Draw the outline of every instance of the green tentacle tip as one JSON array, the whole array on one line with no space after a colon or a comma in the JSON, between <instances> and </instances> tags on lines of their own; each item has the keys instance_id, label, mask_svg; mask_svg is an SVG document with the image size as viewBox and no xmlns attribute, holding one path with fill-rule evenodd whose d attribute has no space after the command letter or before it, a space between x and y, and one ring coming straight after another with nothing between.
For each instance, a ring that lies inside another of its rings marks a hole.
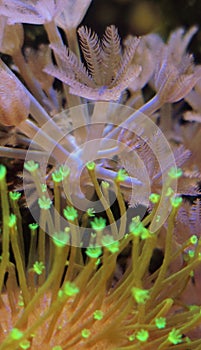
<instances>
[{"instance_id":1,"label":"green tentacle tip","mask_svg":"<svg viewBox=\"0 0 201 350\"><path fill-rule=\"evenodd\" d=\"M42 209L46 210L50 209L50 208L52 204L52 202L49 197L48 199L46 196L42 196L42 197L38 199L38 204L41 210Z\"/></svg>"},{"instance_id":2,"label":"green tentacle tip","mask_svg":"<svg viewBox=\"0 0 201 350\"><path fill-rule=\"evenodd\" d=\"M128 178L128 174L125 169L120 169L117 173L117 175L115 179L117 182L123 182Z\"/></svg>"},{"instance_id":3,"label":"green tentacle tip","mask_svg":"<svg viewBox=\"0 0 201 350\"><path fill-rule=\"evenodd\" d=\"M119 241L114 241L113 237L109 235L105 235L105 237L104 235L101 241L104 247L105 246L111 253L115 253L119 251Z\"/></svg>"},{"instance_id":4,"label":"green tentacle tip","mask_svg":"<svg viewBox=\"0 0 201 350\"><path fill-rule=\"evenodd\" d=\"M173 208L177 208L181 205L182 201L182 197L178 196L174 196L176 197L172 197L170 200Z\"/></svg>"},{"instance_id":5,"label":"green tentacle tip","mask_svg":"<svg viewBox=\"0 0 201 350\"><path fill-rule=\"evenodd\" d=\"M169 172L168 174L171 179L176 179L182 176L183 172L182 173L182 169L176 167L172 167Z\"/></svg>"},{"instance_id":6,"label":"green tentacle tip","mask_svg":"<svg viewBox=\"0 0 201 350\"><path fill-rule=\"evenodd\" d=\"M65 295L71 297L69 296L73 296L79 293L79 289L76 285L75 283L71 282L70 283L69 281L65 283L64 288L63 290Z\"/></svg>"},{"instance_id":7,"label":"green tentacle tip","mask_svg":"<svg viewBox=\"0 0 201 350\"><path fill-rule=\"evenodd\" d=\"M6 167L4 165L0 164L0 181L4 180L6 176Z\"/></svg>"},{"instance_id":8,"label":"green tentacle tip","mask_svg":"<svg viewBox=\"0 0 201 350\"><path fill-rule=\"evenodd\" d=\"M135 334L133 334L129 336L128 339L130 342L134 341L136 337L135 338Z\"/></svg>"},{"instance_id":9,"label":"green tentacle tip","mask_svg":"<svg viewBox=\"0 0 201 350\"><path fill-rule=\"evenodd\" d=\"M87 256L89 256L91 258L98 258L102 253L102 249L99 247L88 247L86 251Z\"/></svg>"},{"instance_id":10,"label":"green tentacle tip","mask_svg":"<svg viewBox=\"0 0 201 350\"><path fill-rule=\"evenodd\" d=\"M45 193L47 192L47 185L43 183L43 184L40 185L41 187L42 192Z\"/></svg>"},{"instance_id":11,"label":"green tentacle tip","mask_svg":"<svg viewBox=\"0 0 201 350\"><path fill-rule=\"evenodd\" d=\"M70 221L74 221L78 216L78 214L77 210L73 207L69 206L67 206L64 210L63 212L66 219Z\"/></svg>"},{"instance_id":12,"label":"green tentacle tip","mask_svg":"<svg viewBox=\"0 0 201 350\"><path fill-rule=\"evenodd\" d=\"M62 350L63 348L59 345L55 346L51 349L54 350Z\"/></svg>"},{"instance_id":13,"label":"green tentacle tip","mask_svg":"<svg viewBox=\"0 0 201 350\"><path fill-rule=\"evenodd\" d=\"M104 189L108 189L110 186L109 182L106 181L102 181L101 184Z\"/></svg>"},{"instance_id":14,"label":"green tentacle tip","mask_svg":"<svg viewBox=\"0 0 201 350\"><path fill-rule=\"evenodd\" d=\"M90 171L94 170L96 166L95 162L87 162L86 165L87 169Z\"/></svg>"},{"instance_id":15,"label":"green tentacle tip","mask_svg":"<svg viewBox=\"0 0 201 350\"><path fill-rule=\"evenodd\" d=\"M63 179L69 176L70 172L70 168L64 164L65 165L61 165L59 169L59 170L63 177Z\"/></svg>"},{"instance_id":16,"label":"green tentacle tip","mask_svg":"<svg viewBox=\"0 0 201 350\"><path fill-rule=\"evenodd\" d=\"M166 318L164 317L158 317L160 318L156 318L155 321L156 326L158 329L162 329L166 327Z\"/></svg>"},{"instance_id":17,"label":"green tentacle tip","mask_svg":"<svg viewBox=\"0 0 201 350\"><path fill-rule=\"evenodd\" d=\"M148 290L144 290L136 287L133 287L131 290L133 296L135 300L138 304L145 304L146 301L150 298L149 293L149 291Z\"/></svg>"},{"instance_id":18,"label":"green tentacle tip","mask_svg":"<svg viewBox=\"0 0 201 350\"><path fill-rule=\"evenodd\" d=\"M85 338L89 338L89 337L91 334L90 330L88 329L83 329L81 332L82 337Z\"/></svg>"},{"instance_id":19,"label":"green tentacle tip","mask_svg":"<svg viewBox=\"0 0 201 350\"><path fill-rule=\"evenodd\" d=\"M21 295L19 295L18 302L18 306L23 307L24 307L24 303L23 296Z\"/></svg>"},{"instance_id":20,"label":"green tentacle tip","mask_svg":"<svg viewBox=\"0 0 201 350\"><path fill-rule=\"evenodd\" d=\"M129 232L133 234L135 236L140 236L144 228L144 227L141 221L140 222L140 218L141 217L137 216L133 218L132 217L132 221L129 226Z\"/></svg>"},{"instance_id":21,"label":"green tentacle tip","mask_svg":"<svg viewBox=\"0 0 201 350\"><path fill-rule=\"evenodd\" d=\"M175 345L176 345L182 342L182 333L181 335L180 330L172 329L173 330L169 333L168 338L169 342Z\"/></svg>"},{"instance_id":22,"label":"green tentacle tip","mask_svg":"<svg viewBox=\"0 0 201 350\"><path fill-rule=\"evenodd\" d=\"M31 172L31 173L36 171L39 167L39 164L33 161L34 160L30 160L24 163L24 167L27 171Z\"/></svg>"},{"instance_id":23,"label":"green tentacle tip","mask_svg":"<svg viewBox=\"0 0 201 350\"><path fill-rule=\"evenodd\" d=\"M9 196L11 200L16 201L20 199L21 195L21 193L19 192L9 192Z\"/></svg>"},{"instance_id":24,"label":"green tentacle tip","mask_svg":"<svg viewBox=\"0 0 201 350\"><path fill-rule=\"evenodd\" d=\"M34 230L35 230L40 226L36 223L33 223L29 224L29 229L33 231Z\"/></svg>"},{"instance_id":25,"label":"green tentacle tip","mask_svg":"<svg viewBox=\"0 0 201 350\"><path fill-rule=\"evenodd\" d=\"M103 311L99 310L96 310L93 315L93 318L96 320L102 320L102 319L104 315Z\"/></svg>"},{"instance_id":26,"label":"green tentacle tip","mask_svg":"<svg viewBox=\"0 0 201 350\"><path fill-rule=\"evenodd\" d=\"M13 328L10 333L10 336L12 340L18 340L22 338L23 336L23 332L16 328Z\"/></svg>"},{"instance_id":27,"label":"green tentacle tip","mask_svg":"<svg viewBox=\"0 0 201 350\"><path fill-rule=\"evenodd\" d=\"M15 215L12 213L9 218L8 226L11 228L15 226L17 221L16 215Z\"/></svg>"},{"instance_id":28,"label":"green tentacle tip","mask_svg":"<svg viewBox=\"0 0 201 350\"><path fill-rule=\"evenodd\" d=\"M91 225L94 230L98 232L104 230L104 229L106 226L106 221L105 219L101 217L99 218L95 217L94 221L91 222Z\"/></svg>"},{"instance_id":29,"label":"green tentacle tip","mask_svg":"<svg viewBox=\"0 0 201 350\"><path fill-rule=\"evenodd\" d=\"M43 262L40 262L36 261L33 266L34 273L35 272L37 275L41 275L42 274L44 269L45 269L45 264L44 266Z\"/></svg>"},{"instance_id":30,"label":"green tentacle tip","mask_svg":"<svg viewBox=\"0 0 201 350\"><path fill-rule=\"evenodd\" d=\"M69 243L69 233L67 232L63 232L62 231L54 233L53 237L53 241L56 246L59 247L63 247Z\"/></svg>"},{"instance_id":31,"label":"green tentacle tip","mask_svg":"<svg viewBox=\"0 0 201 350\"><path fill-rule=\"evenodd\" d=\"M136 335L136 339L137 339L142 342L146 342L148 340L149 336L149 332L146 330L142 329L138 331Z\"/></svg>"},{"instance_id":32,"label":"green tentacle tip","mask_svg":"<svg viewBox=\"0 0 201 350\"><path fill-rule=\"evenodd\" d=\"M67 166L63 165L61 166L60 166L58 170L56 170L52 173L52 177L53 181L58 183L62 181L70 174L70 170Z\"/></svg>"},{"instance_id":33,"label":"green tentacle tip","mask_svg":"<svg viewBox=\"0 0 201 350\"><path fill-rule=\"evenodd\" d=\"M160 199L160 195L155 193L151 193L150 197L149 195L149 200L154 204L158 203Z\"/></svg>"},{"instance_id":34,"label":"green tentacle tip","mask_svg":"<svg viewBox=\"0 0 201 350\"><path fill-rule=\"evenodd\" d=\"M24 350L28 349L32 346L31 345L30 341L26 340L20 343L20 348Z\"/></svg>"},{"instance_id":35,"label":"green tentacle tip","mask_svg":"<svg viewBox=\"0 0 201 350\"><path fill-rule=\"evenodd\" d=\"M54 182L58 183L62 182L63 178L62 174L59 170L55 170L52 174L52 178Z\"/></svg>"},{"instance_id":36,"label":"green tentacle tip","mask_svg":"<svg viewBox=\"0 0 201 350\"><path fill-rule=\"evenodd\" d=\"M88 208L87 211L87 215L90 217L94 217L95 216L95 212L94 208Z\"/></svg>"},{"instance_id":37,"label":"green tentacle tip","mask_svg":"<svg viewBox=\"0 0 201 350\"><path fill-rule=\"evenodd\" d=\"M190 238L190 243L194 245L196 245L198 242L198 237L196 235L192 235Z\"/></svg>"}]
</instances>

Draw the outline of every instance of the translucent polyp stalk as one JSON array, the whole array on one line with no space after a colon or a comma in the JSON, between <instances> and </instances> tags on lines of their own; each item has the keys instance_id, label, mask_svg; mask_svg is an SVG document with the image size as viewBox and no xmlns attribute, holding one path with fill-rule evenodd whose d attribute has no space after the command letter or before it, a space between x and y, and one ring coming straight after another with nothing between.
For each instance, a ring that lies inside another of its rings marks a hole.
<instances>
[{"instance_id":1,"label":"translucent polyp stalk","mask_svg":"<svg viewBox=\"0 0 201 350\"><path fill-rule=\"evenodd\" d=\"M9 205L7 193L6 172L5 167L0 165L0 171L4 172L5 169L5 176L3 176L0 180L0 184L1 204L2 210L3 224L2 245L2 257L0 265L0 292L1 292L3 285L4 281L4 277L9 261L9 228L8 224L9 220Z\"/></svg>"},{"instance_id":2,"label":"translucent polyp stalk","mask_svg":"<svg viewBox=\"0 0 201 350\"><path fill-rule=\"evenodd\" d=\"M1 157L13 158L18 159L25 159L27 155L27 150L23 149L20 149L9 147L0 146L0 153ZM35 161L38 162L40 161L42 157L47 157L48 155L48 153L40 151L38 151L30 150L29 153L30 158ZM54 162L53 161L52 157L50 160L50 163Z\"/></svg>"},{"instance_id":3,"label":"translucent polyp stalk","mask_svg":"<svg viewBox=\"0 0 201 350\"><path fill-rule=\"evenodd\" d=\"M109 204L104 197L98 182L97 180L96 173L95 169L88 169L89 174L93 184L98 197L102 204L104 209L105 210L110 224L113 237L117 239L118 237L118 233L117 228L114 217Z\"/></svg>"},{"instance_id":4,"label":"translucent polyp stalk","mask_svg":"<svg viewBox=\"0 0 201 350\"><path fill-rule=\"evenodd\" d=\"M30 298L30 297L26 280L26 277L23 265L23 261L22 260L21 255L18 244L17 235L17 231L16 226L13 226L11 229L11 242L13 250L17 268L19 279L20 285L22 292L23 299L25 306L28 305Z\"/></svg>"},{"instance_id":5,"label":"translucent polyp stalk","mask_svg":"<svg viewBox=\"0 0 201 350\"><path fill-rule=\"evenodd\" d=\"M15 326L17 328L23 327L29 316L29 315L34 309L42 296L48 291L49 287L51 287L57 278L58 274L59 274L61 269L64 270L63 254L65 247L60 247L56 246L55 249L55 257L53 267L45 283L39 288L37 293L34 296L30 302L25 309L24 312L17 322Z\"/></svg>"},{"instance_id":6,"label":"translucent polyp stalk","mask_svg":"<svg viewBox=\"0 0 201 350\"><path fill-rule=\"evenodd\" d=\"M156 110L160 108L162 104L159 100L157 95L154 96L154 97L145 104L138 110L134 112L131 116L124 121L117 127L108 133L105 137L110 139L112 138L116 138L122 130L123 129L129 130L132 131L132 125L136 120L140 118L140 115L144 114L147 116L149 116L153 114Z\"/></svg>"},{"instance_id":7,"label":"translucent polyp stalk","mask_svg":"<svg viewBox=\"0 0 201 350\"><path fill-rule=\"evenodd\" d=\"M108 169L106 169L101 166L97 165L96 168L96 174L97 178L99 178L103 179L107 181L107 180L111 182L116 178L117 174L116 172ZM132 186L141 186L143 185L141 181L137 179L130 176L129 175L121 185L123 186L121 187L132 188Z\"/></svg>"}]
</instances>

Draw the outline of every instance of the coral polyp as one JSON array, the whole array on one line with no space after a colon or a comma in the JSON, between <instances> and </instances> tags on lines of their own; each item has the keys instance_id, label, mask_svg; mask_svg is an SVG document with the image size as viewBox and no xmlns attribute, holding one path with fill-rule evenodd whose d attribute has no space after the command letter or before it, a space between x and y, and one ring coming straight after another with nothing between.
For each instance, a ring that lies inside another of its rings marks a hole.
<instances>
[{"instance_id":1,"label":"coral polyp","mask_svg":"<svg viewBox=\"0 0 201 350\"><path fill-rule=\"evenodd\" d=\"M0 350L29 349L37 350L42 346L46 350L84 349L131 350L138 349L200 349L201 341L197 335L201 322L201 310L199 306L185 303L182 299L188 292L193 273L201 268L201 258L200 253L201 239L190 238L175 248L173 239L175 220L181 203L180 199L174 202L167 224L158 231L151 233L148 228L160 201L156 200L153 208L141 222L139 217L134 217L120 240L115 240L107 228L105 219L96 217L91 209L81 215L78 220L75 208L67 206L63 213L67 221L66 230L55 232L51 238L35 223L29 225L30 235L30 244L28 250L28 259L25 258L25 248L23 242L23 234L20 230L20 212L17 204L20 196L16 192L8 194L6 180L6 168L1 164L0 171L0 182L2 214L2 252L0 270L1 301L0 308ZM158 247L160 236L165 229L164 257L160 267L150 274L150 262L154 249ZM92 223L90 242L86 250L72 244L78 231L84 230L84 222ZM179 258L183 260L182 266L171 268ZM39 204L41 211L48 213L50 207ZM9 249L10 243L14 256L14 261L10 260ZM119 260L124 256L125 262L124 270ZM48 215L43 218L47 223ZM44 198L48 194L44 190ZM157 194L150 196L156 198ZM118 202L121 206L120 196Z\"/></svg>"}]
</instances>

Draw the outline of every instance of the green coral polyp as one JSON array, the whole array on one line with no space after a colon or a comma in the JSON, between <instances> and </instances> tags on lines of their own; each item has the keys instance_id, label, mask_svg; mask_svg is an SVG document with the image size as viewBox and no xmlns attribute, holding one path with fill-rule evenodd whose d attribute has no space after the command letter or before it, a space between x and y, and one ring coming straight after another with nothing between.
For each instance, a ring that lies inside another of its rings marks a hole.
<instances>
[{"instance_id":1,"label":"green coral polyp","mask_svg":"<svg viewBox=\"0 0 201 350\"><path fill-rule=\"evenodd\" d=\"M95 217L95 219L91 222L91 226L95 231L100 232L98 231L103 231L106 226L106 221L105 219L101 217L99 218Z\"/></svg>"},{"instance_id":2,"label":"green coral polyp","mask_svg":"<svg viewBox=\"0 0 201 350\"><path fill-rule=\"evenodd\" d=\"M34 273L35 272L38 276L39 274L40 276L45 268L45 264L44 266L43 262L40 262L36 261L33 266Z\"/></svg>"},{"instance_id":3,"label":"green coral polyp","mask_svg":"<svg viewBox=\"0 0 201 350\"><path fill-rule=\"evenodd\" d=\"M147 330L141 329L143 330L138 331L136 335L136 339L137 339L141 342L146 342L148 340L149 336L149 332Z\"/></svg>"},{"instance_id":4,"label":"green coral polyp","mask_svg":"<svg viewBox=\"0 0 201 350\"><path fill-rule=\"evenodd\" d=\"M73 207L67 206L64 210L64 215L67 220L72 221L76 220L78 216L77 210Z\"/></svg>"},{"instance_id":5,"label":"green coral polyp","mask_svg":"<svg viewBox=\"0 0 201 350\"><path fill-rule=\"evenodd\" d=\"M42 197L38 199L38 202L40 209L46 210L50 209L51 205L52 205L52 201L44 195Z\"/></svg>"},{"instance_id":6,"label":"green coral polyp","mask_svg":"<svg viewBox=\"0 0 201 350\"><path fill-rule=\"evenodd\" d=\"M21 193L19 192L9 192L9 196L11 200L16 201L18 201L20 198L21 197Z\"/></svg>"},{"instance_id":7,"label":"green coral polyp","mask_svg":"<svg viewBox=\"0 0 201 350\"><path fill-rule=\"evenodd\" d=\"M182 341L182 333L181 335L180 330L174 329L169 333L168 338L169 342L175 345L181 343Z\"/></svg>"},{"instance_id":8,"label":"green coral polyp","mask_svg":"<svg viewBox=\"0 0 201 350\"><path fill-rule=\"evenodd\" d=\"M87 257L88 256L91 258L97 259L102 253L102 251L101 247L88 247L86 250Z\"/></svg>"},{"instance_id":9,"label":"green coral polyp","mask_svg":"<svg viewBox=\"0 0 201 350\"><path fill-rule=\"evenodd\" d=\"M31 173L35 172L39 167L39 164L33 161L34 160L30 160L24 163L24 168Z\"/></svg>"},{"instance_id":10,"label":"green coral polyp","mask_svg":"<svg viewBox=\"0 0 201 350\"><path fill-rule=\"evenodd\" d=\"M149 292L148 290L144 290L136 287L133 287L131 291L132 291L132 294L135 300L138 304L146 304L144 303L148 300L150 296L149 297Z\"/></svg>"}]
</instances>

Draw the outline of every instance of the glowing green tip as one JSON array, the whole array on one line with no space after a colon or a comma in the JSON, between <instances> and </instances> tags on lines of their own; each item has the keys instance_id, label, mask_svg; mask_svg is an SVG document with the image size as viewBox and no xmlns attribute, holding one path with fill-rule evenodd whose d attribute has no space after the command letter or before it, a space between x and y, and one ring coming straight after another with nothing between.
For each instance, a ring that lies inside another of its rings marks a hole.
<instances>
[{"instance_id":1,"label":"glowing green tip","mask_svg":"<svg viewBox=\"0 0 201 350\"><path fill-rule=\"evenodd\" d=\"M42 274L44 269L45 269L45 264L44 266L43 262L40 262L36 261L33 266L34 271L37 275L41 275Z\"/></svg>"},{"instance_id":2,"label":"glowing green tip","mask_svg":"<svg viewBox=\"0 0 201 350\"><path fill-rule=\"evenodd\" d=\"M188 252L188 256L189 258L193 258L195 255L195 251L193 250L189 250Z\"/></svg>"},{"instance_id":3,"label":"glowing green tip","mask_svg":"<svg viewBox=\"0 0 201 350\"><path fill-rule=\"evenodd\" d=\"M149 200L154 204L158 203L160 199L160 195L155 193L151 193L150 197L149 195Z\"/></svg>"},{"instance_id":4,"label":"glowing green tip","mask_svg":"<svg viewBox=\"0 0 201 350\"><path fill-rule=\"evenodd\" d=\"M9 196L11 200L15 201L19 200L20 196L21 198L21 193L17 192L9 192Z\"/></svg>"},{"instance_id":5,"label":"glowing green tip","mask_svg":"<svg viewBox=\"0 0 201 350\"><path fill-rule=\"evenodd\" d=\"M190 238L190 243L194 245L196 245L198 242L198 237L196 235L192 235Z\"/></svg>"},{"instance_id":6,"label":"glowing green tip","mask_svg":"<svg viewBox=\"0 0 201 350\"><path fill-rule=\"evenodd\" d=\"M101 217L99 218L95 217L94 221L91 222L91 225L94 230L98 232L103 230L106 226L106 221L105 219Z\"/></svg>"},{"instance_id":7,"label":"glowing green tip","mask_svg":"<svg viewBox=\"0 0 201 350\"><path fill-rule=\"evenodd\" d=\"M148 340L149 336L149 332L146 330L142 329L138 331L136 335L136 339L137 339L142 342L146 342Z\"/></svg>"},{"instance_id":8,"label":"glowing green tip","mask_svg":"<svg viewBox=\"0 0 201 350\"><path fill-rule=\"evenodd\" d=\"M64 210L63 212L66 219L70 221L74 221L78 216L78 214L77 210L73 207L67 206Z\"/></svg>"},{"instance_id":9,"label":"glowing green tip","mask_svg":"<svg viewBox=\"0 0 201 350\"><path fill-rule=\"evenodd\" d=\"M99 247L88 247L86 251L87 256L89 256L91 258L98 258L102 253L102 249Z\"/></svg>"},{"instance_id":10,"label":"glowing green tip","mask_svg":"<svg viewBox=\"0 0 201 350\"><path fill-rule=\"evenodd\" d=\"M39 185L41 186L41 189L44 194L47 190L47 186L48 185L44 184Z\"/></svg>"},{"instance_id":11,"label":"glowing green tip","mask_svg":"<svg viewBox=\"0 0 201 350\"><path fill-rule=\"evenodd\" d=\"M33 160L30 160L24 163L24 167L27 171L31 172L31 173L36 171L39 167L39 164L34 162Z\"/></svg>"},{"instance_id":12,"label":"glowing green tip","mask_svg":"<svg viewBox=\"0 0 201 350\"><path fill-rule=\"evenodd\" d=\"M182 176L183 173L181 169L180 168L172 167L169 172L168 174L171 179L176 179Z\"/></svg>"},{"instance_id":13,"label":"glowing green tip","mask_svg":"<svg viewBox=\"0 0 201 350\"><path fill-rule=\"evenodd\" d=\"M101 320L102 319L104 315L103 311L99 310L96 310L93 315L94 319L97 320Z\"/></svg>"},{"instance_id":14,"label":"glowing green tip","mask_svg":"<svg viewBox=\"0 0 201 350\"><path fill-rule=\"evenodd\" d=\"M135 300L138 304L143 304L148 300L150 296L149 297L149 292L148 290L144 290L136 287L131 288L132 294Z\"/></svg>"},{"instance_id":15,"label":"glowing green tip","mask_svg":"<svg viewBox=\"0 0 201 350\"><path fill-rule=\"evenodd\" d=\"M181 205L182 201L182 197L178 196L179 197L173 197L170 199L172 206L172 207L177 208Z\"/></svg>"},{"instance_id":16,"label":"glowing green tip","mask_svg":"<svg viewBox=\"0 0 201 350\"><path fill-rule=\"evenodd\" d=\"M158 329L162 329L166 327L166 318L164 317L158 317L160 318L156 318L155 321L156 326Z\"/></svg>"},{"instance_id":17,"label":"glowing green tip","mask_svg":"<svg viewBox=\"0 0 201 350\"><path fill-rule=\"evenodd\" d=\"M116 179L114 179L118 182L124 182L128 177L128 175L125 169L120 169L117 173Z\"/></svg>"},{"instance_id":18,"label":"glowing green tip","mask_svg":"<svg viewBox=\"0 0 201 350\"><path fill-rule=\"evenodd\" d=\"M53 237L53 241L56 246L59 247L63 247L69 243L69 234L66 229L65 233L64 231L63 233L62 231L54 233Z\"/></svg>"},{"instance_id":19,"label":"glowing green tip","mask_svg":"<svg viewBox=\"0 0 201 350\"><path fill-rule=\"evenodd\" d=\"M40 226L36 223L32 223L30 224L29 225L29 229L31 230L35 230Z\"/></svg>"},{"instance_id":20,"label":"glowing green tip","mask_svg":"<svg viewBox=\"0 0 201 350\"><path fill-rule=\"evenodd\" d=\"M18 340L22 338L23 336L23 332L16 328L13 328L10 333L10 337L14 340Z\"/></svg>"},{"instance_id":21,"label":"glowing green tip","mask_svg":"<svg viewBox=\"0 0 201 350\"><path fill-rule=\"evenodd\" d=\"M130 342L131 340L131 342L135 340L135 334L130 335L128 338Z\"/></svg>"},{"instance_id":22,"label":"glowing green tip","mask_svg":"<svg viewBox=\"0 0 201 350\"><path fill-rule=\"evenodd\" d=\"M11 228L15 226L17 221L16 215L15 215L12 213L9 218L8 226Z\"/></svg>"},{"instance_id":23,"label":"glowing green tip","mask_svg":"<svg viewBox=\"0 0 201 350\"><path fill-rule=\"evenodd\" d=\"M109 182L105 181L102 181L101 184L103 188L108 189L110 186Z\"/></svg>"},{"instance_id":24,"label":"glowing green tip","mask_svg":"<svg viewBox=\"0 0 201 350\"><path fill-rule=\"evenodd\" d=\"M51 349L54 350L62 350L63 348L59 345L57 346L55 346Z\"/></svg>"},{"instance_id":25,"label":"glowing green tip","mask_svg":"<svg viewBox=\"0 0 201 350\"><path fill-rule=\"evenodd\" d=\"M141 217L137 216L133 218L132 217L132 221L130 225L129 226L129 232L130 232L135 236L139 236L142 238L140 239L145 239L149 237L150 237L150 235L149 230L145 228L140 220L140 218Z\"/></svg>"},{"instance_id":26,"label":"glowing green tip","mask_svg":"<svg viewBox=\"0 0 201 350\"><path fill-rule=\"evenodd\" d=\"M0 181L4 180L6 176L6 167L4 165L0 164Z\"/></svg>"},{"instance_id":27,"label":"glowing green tip","mask_svg":"<svg viewBox=\"0 0 201 350\"><path fill-rule=\"evenodd\" d=\"M81 333L82 337L84 338L88 338L91 334L90 330L88 329L83 329Z\"/></svg>"},{"instance_id":28,"label":"glowing green tip","mask_svg":"<svg viewBox=\"0 0 201 350\"><path fill-rule=\"evenodd\" d=\"M94 208L88 208L87 211L87 215L90 217L94 217L95 216L95 212Z\"/></svg>"},{"instance_id":29,"label":"glowing green tip","mask_svg":"<svg viewBox=\"0 0 201 350\"><path fill-rule=\"evenodd\" d=\"M26 340L20 343L20 348L25 350L30 348L31 346L31 345L30 341Z\"/></svg>"},{"instance_id":30,"label":"glowing green tip","mask_svg":"<svg viewBox=\"0 0 201 350\"><path fill-rule=\"evenodd\" d=\"M119 251L119 241L114 241L113 237L109 235L105 235L105 237L104 235L101 241L104 247L105 246L111 253L115 253Z\"/></svg>"},{"instance_id":31,"label":"glowing green tip","mask_svg":"<svg viewBox=\"0 0 201 350\"><path fill-rule=\"evenodd\" d=\"M52 202L49 197L48 199L46 196L42 196L42 197L38 199L38 203L41 210L42 209L46 210L50 209L50 208L52 204Z\"/></svg>"},{"instance_id":32,"label":"glowing green tip","mask_svg":"<svg viewBox=\"0 0 201 350\"><path fill-rule=\"evenodd\" d=\"M18 302L18 306L23 307L24 307L24 301L22 295L19 295Z\"/></svg>"},{"instance_id":33,"label":"glowing green tip","mask_svg":"<svg viewBox=\"0 0 201 350\"><path fill-rule=\"evenodd\" d=\"M182 333L181 335L180 330L172 329L173 330L169 333L168 338L169 342L175 345L181 343L182 341Z\"/></svg>"},{"instance_id":34,"label":"glowing green tip","mask_svg":"<svg viewBox=\"0 0 201 350\"><path fill-rule=\"evenodd\" d=\"M86 165L87 169L90 171L94 170L96 166L95 162L88 162Z\"/></svg>"},{"instance_id":35,"label":"glowing green tip","mask_svg":"<svg viewBox=\"0 0 201 350\"><path fill-rule=\"evenodd\" d=\"M62 175L63 179L64 179L69 176L70 172L70 168L64 164L65 165L61 165L59 169L59 171Z\"/></svg>"},{"instance_id":36,"label":"glowing green tip","mask_svg":"<svg viewBox=\"0 0 201 350\"><path fill-rule=\"evenodd\" d=\"M71 297L69 296L73 296L79 293L79 288L74 284L76 283L70 282L69 281L65 283L64 287L63 291L64 289L64 293L65 295Z\"/></svg>"},{"instance_id":37,"label":"glowing green tip","mask_svg":"<svg viewBox=\"0 0 201 350\"><path fill-rule=\"evenodd\" d=\"M60 171L56 170L56 171L52 173L52 178L54 182L58 183L62 182L63 178L63 177Z\"/></svg>"}]
</instances>

